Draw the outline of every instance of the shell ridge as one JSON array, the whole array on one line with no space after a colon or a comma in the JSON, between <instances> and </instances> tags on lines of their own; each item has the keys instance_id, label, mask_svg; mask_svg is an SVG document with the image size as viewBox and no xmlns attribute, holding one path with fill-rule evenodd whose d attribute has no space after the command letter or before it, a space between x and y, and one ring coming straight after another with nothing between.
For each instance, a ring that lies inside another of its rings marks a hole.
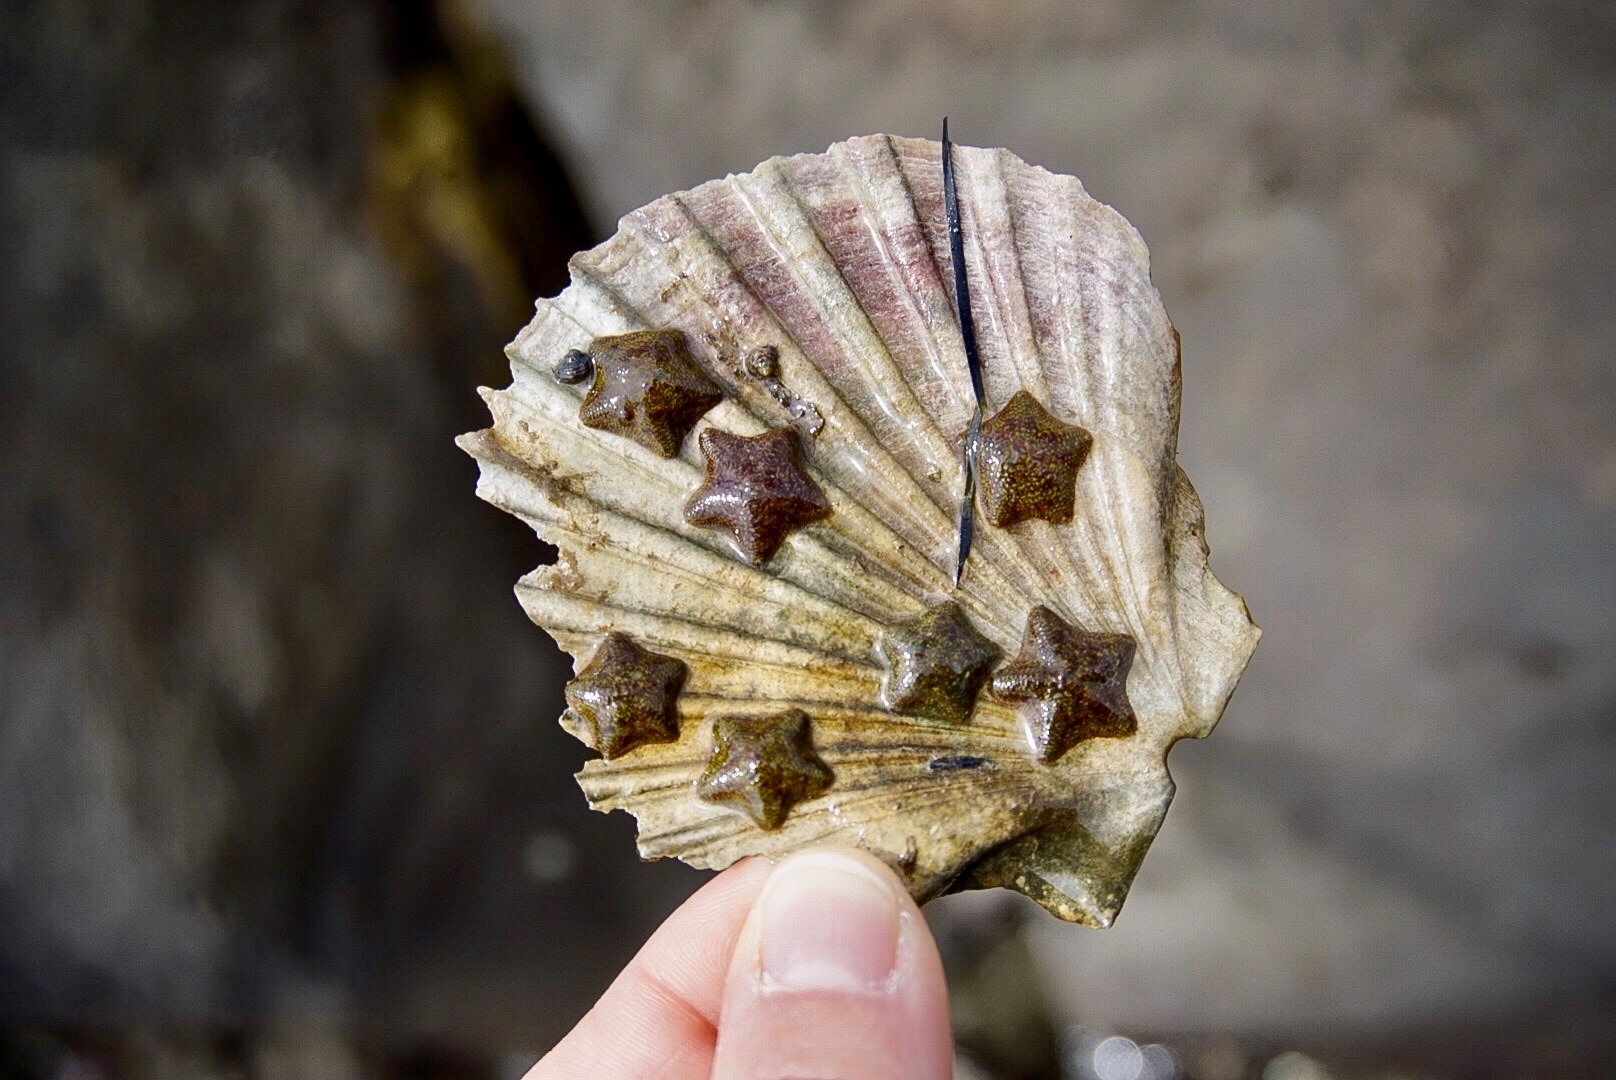
<instances>
[{"instance_id":1,"label":"shell ridge","mask_svg":"<svg viewBox=\"0 0 1616 1080\"><path fill-rule=\"evenodd\" d=\"M857 708L871 700L880 680L880 672L871 666L844 661L828 664L817 662L812 667L799 663L785 663L765 658L749 660L744 668L723 661L728 658L692 654L686 661L699 675L685 693L692 703L706 700L754 703L774 700L758 686L788 684L802 688L792 692L798 702L811 702L819 709L842 709Z\"/></svg>"},{"instance_id":2,"label":"shell ridge","mask_svg":"<svg viewBox=\"0 0 1616 1080\"><path fill-rule=\"evenodd\" d=\"M964 368L963 352L957 359L938 337L916 290L921 283L902 271L918 272L913 259L907 259L898 254L904 250L897 238L911 227L918 238L917 249L923 252L930 275L941 293L941 274L919 218L912 183L901 167L893 141L888 137L880 141L880 167L902 191L902 198L876 200L869 180L863 172L854 172L861 191L872 196L860 202L861 214L868 218L870 203L882 210L880 220L868 222L872 233L897 270L897 292L908 300L912 319L926 331L924 336L929 345L924 354L932 370L932 383L949 388L951 411L957 429L962 431L974 407L974 395L969 392L967 379L961 378ZM946 435L951 426L933 408L926 408L927 413ZM949 311L944 293L943 312Z\"/></svg>"},{"instance_id":3,"label":"shell ridge","mask_svg":"<svg viewBox=\"0 0 1616 1080\"><path fill-rule=\"evenodd\" d=\"M1203 739L1214 729L1263 633L1254 623L1243 599L1218 580L1210 569L1210 549L1205 538L1204 508L1185 471L1175 466L1173 527L1169 532L1170 556L1180 569L1174 576L1175 586L1172 607L1174 632L1178 639L1184 684L1183 697L1199 723L1190 736ZM1241 646L1231 655L1223 656L1195 646L1198 641L1235 639Z\"/></svg>"},{"instance_id":4,"label":"shell ridge","mask_svg":"<svg viewBox=\"0 0 1616 1080\"><path fill-rule=\"evenodd\" d=\"M558 476L559 464L541 466L552 482L536 493L575 521L581 509L595 515L601 510L613 511L619 520L631 521L706 547L720 542L701 535L673 514L657 515L658 506L682 505L686 487L691 486L698 474L694 465L683 459L659 459L653 464L606 442L609 436L565 424L567 407L573 399L558 387L547 387L542 379L518 380L491 402L502 441L519 456L529 442L550 463L568 462L568 474ZM564 421L545 425L542 437L529 427L513 445L509 432L512 427L522 430L523 421L514 419L514 406L520 404L537 414ZM658 498L646 499L642 493L647 489L658 492ZM641 492L638 498L624 494L625 486Z\"/></svg>"},{"instance_id":5,"label":"shell ridge","mask_svg":"<svg viewBox=\"0 0 1616 1080\"><path fill-rule=\"evenodd\" d=\"M1166 568L1166 538L1157 532L1156 543L1148 547L1138 543L1128 526L1134 503L1120 477L1125 465L1115 454L1130 453L1123 445L1097 438L1085 467L1094 467L1098 478L1107 479L1110 497L1097 500L1098 505L1092 509L1111 535L1117 538L1121 551L1141 553L1154 567ZM1131 558L1114 559L1103 543L1093 549L1096 559L1107 567L1111 575L1121 586L1117 594L1139 647L1139 661L1152 669L1161 662L1161 643L1139 631L1146 625L1143 607L1150 599L1140 591Z\"/></svg>"},{"instance_id":6,"label":"shell ridge","mask_svg":"<svg viewBox=\"0 0 1616 1080\"><path fill-rule=\"evenodd\" d=\"M549 301L551 309L566 316L581 327L587 327L592 337L652 328L650 324L610 282L607 272L594 269L592 262L597 248L574 256L569 262L571 285Z\"/></svg>"},{"instance_id":7,"label":"shell ridge","mask_svg":"<svg viewBox=\"0 0 1616 1080\"><path fill-rule=\"evenodd\" d=\"M946 301L945 310L949 312L949 320L957 327L957 319L953 314L953 299L945 283L949 276L947 269L938 259L938 248L931 242L928 230L920 212L918 192L912 176L905 164L905 158L899 151L896 139L886 135L884 139L885 148L890 155L899 181L908 197L905 201L909 207L915 224L919 231L931 270L931 279L943 293ZM968 401L962 389L961 402L964 412L968 414L974 407L974 393ZM936 163L939 193L941 186L940 155ZM962 371L964 365L962 348L958 368Z\"/></svg>"},{"instance_id":8,"label":"shell ridge","mask_svg":"<svg viewBox=\"0 0 1616 1080\"><path fill-rule=\"evenodd\" d=\"M540 341L549 335L553 338L549 347L572 348L583 348L593 335L587 328L569 313L560 309L552 299L542 298L535 301L535 315L519 332L517 336L504 350L507 358L511 363L513 378L518 367L538 374L543 371L545 360L539 354L541 350Z\"/></svg>"},{"instance_id":9,"label":"shell ridge","mask_svg":"<svg viewBox=\"0 0 1616 1080\"><path fill-rule=\"evenodd\" d=\"M1167 609L1171 597L1141 590L1130 558L1114 558L1106 543L1083 543L1083 551L1117 583L1115 596L1139 651L1128 680L1130 688L1144 675L1159 681L1171 671L1173 676L1165 680L1183 705L1182 671L1178 664L1176 642L1148 631L1151 622L1146 611L1154 609L1171 618ZM1093 501L1099 504L1094 511L1121 549L1149 560L1166 571L1166 538L1155 535L1155 543L1146 546L1133 532L1135 494L1130 493L1122 475L1129 465L1120 455L1133 456L1119 443L1097 439L1088 464L1096 467L1095 483L1103 482L1113 495ZM1141 727L1148 718L1141 709Z\"/></svg>"},{"instance_id":10,"label":"shell ridge","mask_svg":"<svg viewBox=\"0 0 1616 1080\"><path fill-rule=\"evenodd\" d=\"M703 653L745 660L751 651L753 659L786 668L822 663L825 653L785 640L769 637L751 629L717 625L681 618L672 611L632 608L540 582L530 584L525 577L519 584L520 598L530 615L541 614L559 627L583 633L601 635L614 626L660 651L677 648L699 657ZM832 652L839 662L863 669L877 670L869 663Z\"/></svg>"},{"instance_id":11,"label":"shell ridge","mask_svg":"<svg viewBox=\"0 0 1616 1080\"><path fill-rule=\"evenodd\" d=\"M585 762L579 775L588 778L593 791L585 789L592 802L607 797L614 789L631 788L636 794L653 796L689 787L691 767L707 754L703 738L682 731L679 742L668 746L662 754L654 756L630 753L610 763L605 758L593 758ZM681 726L683 730L685 717L681 714Z\"/></svg>"},{"instance_id":12,"label":"shell ridge","mask_svg":"<svg viewBox=\"0 0 1616 1080\"><path fill-rule=\"evenodd\" d=\"M1027 285L1021 254L1022 239L1014 211L1010 185L1005 174L1006 154L1001 151L987 156L989 183L977 185L990 190L973 192L970 199L979 221L1002 218L1008 242L996 245L1004 264L991 276L986 298L999 313L998 320L1006 329L1007 355L1023 387L1036 389L1050 406L1056 406L1026 293ZM1094 626L1103 610L1095 585L1105 592L1105 582L1095 582L1087 571L1087 564L1074 558L1066 545L1058 542L1059 526L1034 527L1017 534L1027 553L1048 558L1058 576L1074 584L1081 593L1080 606L1066 589L1059 596L1061 606L1085 625ZM976 238L986 262L990 236L980 230ZM1007 291L1001 282L1008 280L1021 282L1020 291ZM994 201L991 214L982 204L990 198Z\"/></svg>"},{"instance_id":13,"label":"shell ridge","mask_svg":"<svg viewBox=\"0 0 1616 1080\"><path fill-rule=\"evenodd\" d=\"M1026 384L1021 378L1014 350L1009 347L1009 334L997 299L1002 286L986 244L993 224L982 200L982 188L992 180L982 176L982 151L977 148L955 147L955 176L961 228L966 239L964 253L968 278L971 283L971 306L982 370L984 394L983 410L985 418L991 416ZM949 243L946 232L935 238L944 244Z\"/></svg>"},{"instance_id":14,"label":"shell ridge","mask_svg":"<svg viewBox=\"0 0 1616 1080\"><path fill-rule=\"evenodd\" d=\"M699 869L719 870L724 867L711 860L709 853L740 831L739 821L733 824L723 819L732 816L728 812L714 808L713 816L696 820L681 828L664 833L658 833L647 829L641 814L624 802L603 809L627 809L636 817L640 829L638 847L642 858L651 859L678 857Z\"/></svg>"},{"instance_id":15,"label":"shell ridge","mask_svg":"<svg viewBox=\"0 0 1616 1080\"><path fill-rule=\"evenodd\" d=\"M542 375L536 374L532 380L520 380L510 389L515 392L520 383L525 403L551 415L561 423L547 426L557 439L566 440L570 452L555 455L560 460L577 460L599 454L610 462L626 460L608 436L583 429L573 433L565 413L576 404L572 395ZM725 557L728 553L723 540L705 530L698 530L679 521L671 526L661 522L649 522L643 513L634 512L636 507L645 507L643 500L606 500L605 505L619 511L625 516L669 531ZM811 548L815 542L814 533L820 529L845 533L854 522L837 522L834 514L831 520L787 539L788 547ZM898 611L917 605L928 590L923 582L892 580L887 584L902 591L911 603L899 606ZM846 589L842 601L858 610L857 601L868 600L868 584L853 583ZM873 536L890 530L883 520L859 505L864 521L860 522ZM620 312L626 312L643 325L650 325L650 320L625 296L616 293ZM822 550L817 561L821 572L835 574L840 567L832 552ZM658 471L645 471L643 465L639 474L659 486L667 484L667 478ZM662 462L661 469L676 468L671 462L678 461L690 468L692 477L699 476L699 469L682 457ZM681 506L689 491L670 491L667 498ZM590 272L582 259L575 258L584 274ZM858 505L857 500L843 492L846 502ZM885 571L889 566L878 559L870 558ZM598 486L591 494L598 499L604 496ZM848 538L857 547L856 535ZM841 508L845 516L848 507L844 504ZM776 559L776 571L783 555Z\"/></svg>"},{"instance_id":16,"label":"shell ridge","mask_svg":"<svg viewBox=\"0 0 1616 1080\"><path fill-rule=\"evenodd\" d=\"M1039 232L1023 229L1014 211L1015 199L1009 200L1012 232L1018 249L1037 248L1035 258L1022 257L1023 285L1038 357L1058 357L1058 362L1041 364L1052 405L1058 407L1080 425L1093 432L1106 427L1091 385L1088 342L1082 313L1084 298L1081 288L1070 288L1070 282L1080 280L1080 267L1069 242L1040 243ZM1040 205L1055 216L1055 232L1063 238L1081 235L1075 200L1061 197L1061 180L1028 168L1019 171L1034 173L1034 178L1056 188ZM1048 319L1038 319L1033 294L1041 288L1049 293ZM1029 178L1022 176L1010 188L1024 192Z\"/></svg>"},{"instance_id":17,"label":"shell ridge","mask_svg":"<svg viewBox=\"0 0 1616 1080\"><path fill-rule=\"evenodd\" d=\"M924 561L931 573L924 592L931 594L944 593L948 587L947 575L951 575L953 534L952 508L947 515L939 513L933 530L928 538L932 542L925 545L917 544L914 537L897 534L905 543L917 549L928 548L939 554L933 559ZM757 298L760 305L778 322L781 316L774 312L767 297L750 280L744 269L730 261L741 283ZM695 224L703 228L709 243L713 245L715 257L728 259L727 250L717 236L707 227L694 207L687 207ZM840 390L827 380L826 384L834 395L846 402L849 415L858 421L872 439L875 433L869 428L857 407L846 399ZM827 477L830 485L844 492L850 501L864 505L847 483L832 475ZM1026 583L1007 579L1002 583L1014 593L1030 591ZM815 359L798 344L799 351L805 363L817 369ZM882 452L908 475L908 470L892 456L891 448L881 445ZM788 327L781 325L781 334L796 343L797 337ZM1005 622L1004 637L1017 633ZM985 616L994 609L984 604L979 611ZM759 221L756 226L761 230L765 228L765 223ZM784 259L785 255L776 251L776 258ZM835 522L827 522L825 527L833 527ZM1003 578L1003 570L996 572Z\"/></svg>"},{"instance_id":18,"label":"shell ridge","mask_svg":"<svg viewBox=\"0 0 1616 1080\"><path fill-rule=\"evenodd\" d=\"M906 782L940 790L963 785L977 786L1010 778L1024 784L1033 766L1021 759L1019 735L1007 730L973 740L993 755L994 769L950 775L948 782L939 783L938 774L925 770L925 762L940 752L959 749L957 733L933 729L924 732L926 738L916 741L908 726L884 714L853 706L825 703L810 712L815 724L833 733L870 726L905 740L893 743L905 752L896 759L912 763L917 771ZM691 733L718 715L740 711L774 711L795 706L797 702L760 698L738 699L687 692L680 695L681 738L656 756L630 753L615 760L591 759L584 767L594 773L610 773L620 779L636 776L644 787L646 777L665 776L668 780L652 782L651 787L674 789L689 781L685 766L706 754L699 737ZM817 749L849 777L875 777L866 784L838 784L840 793L889 791L886 780L892 757L881 758L881 747L864 742L845 743L816 737Z\"/></svg>"},{"instance_id":19,"label":"shell ridge","mask_svg":"<svg viewBox=\"0 0 1616 1080\"><path fill-rule=\"evenodd\" d=\"M779 336L790 344L803 359L805 366L815 371L817 385L812 391L820 400L833 399L843 404L840 417L835 409L826 411L827 430L816 443L836 442L855 455L861 442L876 444L890 460L890 452L876 440L861 415L838 389L823 378L801 343L741 267L734 262L726 248L693 206L680 202L679 207L709 255L730 267L735 287L745 290ZM908 506L899 506L895 494L870 505L871 485L854 486L846 472L827 471L821 454L811 452L806 456L809 467L827 486L840 494L843 502L860 506L878 527L916 553L946 547L946 515L918 484L914 489L935 509L934 520L929 524L914 516ZM891 466L881 467L877 459L876 471L889 478L895 470ZM836 529L834 516L818 527ZM936 588L928 574L924 586L926 592ZM894 519L905 526L904 532L892 527ZM857 425L857 430L845 430L849 421ZM834 426L844 429L833 435Z\"/></svg>"},{"instance_id":20,"label":"shell ridge","mask_svg":"<svg viewBox=\"0 0 1616 1080\"><path fill-rule=\"evenodd\" d=\"M1175 385L1177 348L1168 349L1170 342L1129 334L1126 328L1140 325L1139 315L1144 308L1165 318L1159 293L1149 279L1148 249L1116 210L1096 201L1091 208L1094 248L1084 252L1084 265L1090 270L1080 278L1096 292L1085 304L1085 312L1096 321L1099 332L1091 336L1093 365L1104 378L1104 393L1094 388L1108 428L1127 441L1135 454L1160 469L1168 465L1178 418L1173 406L1177 390L1159 391L1163 384ZM1135 262L1142 272L1127 277L1118 269ZM1165 370L1157 358L1165 352L1174 357ZM1127 288L1131 282L1139 291Z\"/></svg>"},{"instance_id":21,"label":"shell ridge","mask_svg":"<svg viewBox=\"0 0 1616 1080\"><path fill-rule=\"evenodd\" d=\"M861 734L867 729L901 736L906 739L935 739L949 745L968 739L1010 740L1009 727L999 725L965 727L954 723L912 717L906 714L894 713L872 703L873 698L860 698L849 703L825 702L817 719L829 724L841 732L843 728ZM785 708L792 704L791 699L772 698L762 694L752 694L745 699L758 708ZM741 700L704 692L698 684L687 691L680 699L695 702L729 700Z\"/></svg>"},{"instance_id":22,"label":"shell ridge","mask_svg":"<svg viewBox=\"0 0 1616 1080\"><path fill-rule=\"evenodd\" d=\"M974 237L978 260L985 271L981 279L989 286L985 297L997 320L1000 348L1010 369L1017 375L1021 389L1031 389L1048 402L1049 391L1027 301L1020 243L1002 152L984 151L967 170L972 182L966 189L978 228Z\"/></svg>"},{"instance_id":23,"label":"shell ridge","mask_svg":"<svg viewBox=\"0 0 1616 1080\"><path fill-rule=\"evenodd\" d=\"M570 573L600 584L586 591L582 582L570 587L539 576L555 569L543 566L518 583L547 593L562 592L629 615L671 617L688 624L722 630L732 629L731 624L703 617L689 605L688 586L710 591L702 610L710 608L717 598L747 604L748 593L744 589L702 582L686 570L669 570L669 565L652 558L620 560L634 568L658 567L671 578L677 573L688 589L673 587L658 595L664 606L630 605L614 601L614 585L627 577L623 572L601 567L599 561L606 553L604 549L586 553L570 550ZM877 668L867 657L873 647L873 636L879 633L879 624L864 618L837 620L816 612L813 618L802 616L802 608L779 601L770 602L766 608L753 598L749 604L758 616L745 627L732 627L757 640L766 640L810 651L816 649L846 662L873 669ZM799 617L766 619L766 614L784 615L787 611Z\"/></svg>"},{"instance_id":24,"label":"shell ridge","mask_svg":"<svg viewBox=\"0 0 1616 1080\"><path fill-rule=\"evenodd\" d=\"M994 571L1021 593L1049 592L1054 590L1054 582L1047 573L1039 569L1037 560L1026 556L1027 546L1014 544L1002 546L990 543L998 557L992 563ZM880 348L873 351L877 358L884 356L892 362L887 366L913 397L916 392L903 365L891 351L857 289L848 281L846 294L857 305ZM830 243L819 226L811 207L793 185L790 189L792 199L825 252L829 255ZM917 456L904 455L890 446L887 451L902 465L912 471L932 460L921 451ZM1015 576L1003 563L1007 552L1004 547L1020 548L1023 555L1021 573ZM916 397L914 404L916 411L932 421L936 433L941 437L941 428L937 419ZM949 561L939 568L951 574L952 550L944 557ZM906 289L902 289L911 299L911 310L918 310L919 304L913 301L913 294ZM956 459L959 450L951 443L945 443ZM958 324L950 313L950 322L957 330ZM1032 583L1025 580L1028 573L1033 577ZM942 280L938 279L938 288L942 290ZM963 355L959 363L963 372Z\"/></svg>"},{"instance_id":25,"label":"shell ridge","mask_svg":"<svg viewBox=\"0 0 1616 1080\"><path fill-rule=\"evenodd\" d=\"M507 390L496 392L490 402L499 438L508 450L520 457L521 451L532 445L550 465L541 466L552 482L539 493L559 505L563 498L577 496L588 498L644 524L668 527L644 513L633 512L636 506L649 511L655 504L620 498L610 502L602 501L628 480L660 489L677 500L676 475L682 473L687 481L695 476L695 466L682 459L658 459L654 464L605 443L608 437L579 427L586 435L554 423L544 425L542 435L516 416L516 406L524 406L537 417L559 420L570 419L568 405L577 405L571 395L539 378L517 378ZM568 462L566 476L558 475L562 462Z\"/></svg>"},{"instance_id":26,"label":"shell ridge","mask_svg":"<svg viewBox=\"0 0 1616 1080\"><path fill-rule=\"evenodd\" d=\"M977 559L975 573L967 575L967 581L980 575L984 563L1013 587L1020 596L1046 595L1057 591L1056 581L1034 553L1034 549L1012 537L1001 537L994 531L978 536L977 549L987 560ZM914 201L915 185L899 159L898 178L905 191L911 195L908 204L933 276L924 283L935 288L955 334L959 332L951 290L952 275L943 273L935 244L929 241L925 224ZM912 299L911 308L917 311L926 305L914 296L915 282L901 282ZM940 160L934 153L922 163L928 170L935 168L940 175ZM959 374L964 372L962 352L956 364ZM1009 641L1014 641L1019 632L1019 627L1011 629ZM946 233L937 231L939 242L946 243ZM895 145L889 137L885 142L890 152ZM900 377L908 379L900 363L898 369ZM933 421L940 423L936 416L926 411ZM950 442L956 457L958 450Z\"/></svg>"},{"instance_id":27,"label":"shell ridge","mask_svg":"<svg viewBox=\"0 0 1616 1080\"><path fill-rule=\"evenodd\" d=\"M553 481L529 462L512 452L502 441L496 427L461 436L456 444L479 461L480 471L476 492L480 499L518 517L539 533L541 528L560 521L562 516L552 503L537 497L538 492ZM516 492L525 490L536 496L532 499L517 497Z\"/></svg>"}]
</instances>

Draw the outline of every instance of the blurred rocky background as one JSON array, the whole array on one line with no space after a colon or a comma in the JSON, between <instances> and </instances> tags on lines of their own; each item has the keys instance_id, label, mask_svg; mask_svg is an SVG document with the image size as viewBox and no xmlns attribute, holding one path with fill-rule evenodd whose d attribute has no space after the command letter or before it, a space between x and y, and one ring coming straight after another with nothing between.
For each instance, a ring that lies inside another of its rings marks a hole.
<instances>
[{"instance_id":1,"label":"blurred rocky background","mask_svg":"<svg viewBox=\"0 0 1616 1080\"><path fill-rule=\"evenodd\" d=\"M633 859L629 820L589 814L570 778L587 753L554 725L565 667L509 591L545 551L519 524L471 497L475 469L449 441L484 420L473 386L505 383L500 346L564 280L566 255L609 234L616 216L666 191L869 130L933 136L946 112L957 136L1075 175L1140 226L1186 350L1182 461L1205 496L1217 572L1245 595L1268 634L1216 737L1172 754L1180 795L1116 928L1101 934L1059 924L1009 897L978 893L932 905L956 990L962 1078L1602 1077L1616 1068L1616 65L1616 13L1594 2L1337 3L1332 0L1030 0L994 5L952 0L419 0L7 1L0 5L0 1075L55 1077L497 1077L517 1075L581 1013L647 933L704 875Z\"/></svg>"}]
</instances>

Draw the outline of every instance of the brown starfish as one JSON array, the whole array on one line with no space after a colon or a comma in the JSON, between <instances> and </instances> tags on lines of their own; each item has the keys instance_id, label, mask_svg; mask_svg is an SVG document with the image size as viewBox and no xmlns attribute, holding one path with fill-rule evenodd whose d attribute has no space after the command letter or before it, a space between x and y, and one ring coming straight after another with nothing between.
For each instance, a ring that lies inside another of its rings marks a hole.
<instances>
[{"instance_id":1,"label":"brown starfish","mask_svg":"<svg viewBox=\"0 0 1616 1080\"><path fill-rule=\"evenodd\" d=\"M822 489L804 471L797 436L789 429L775 429L753 437L738 436L712 427L702 433L698 444L707 461L704 480L685 508L684 516L691 525L725 530L743 556L756 567L767 562L791 531L829 516L832 508Z\"/></svg>"},{"instance_id":2,"label":"brown starfish","mask_svg":"<svg viewBox=\"0 0 1616 1080\"><path fill-rule=\"evenodd\" d=\"M1092 444L1092 434L1080 427L1064 423L1049 413L1028 391L1019 391L981 427L976 447L976 463L986 514L990 523L1001 528L1036 517L1058 525L1070 522L1074 512L1076 475Z\"/></svg>"},{"instance_id":3,"label":"brown starfish","mask_svg":"<svg viewBox=\"0 0 1616 1080\"><path fill-rule=\"evenodd\" d=\"M584 426L629 437L647 449L666 458L674 457L688 432L701 416L723 399L723 390L697 366L690 354L683 332L666 329L595 338L587 350L594 369L593 382L580 407L579 417Z\"/></svg>"},{"instance_id":4,"label":"brown starfish","mask_svg":"<svg viewBox=\"0 0 1616 1080\"><path fill-rule=\"evenodd\" d=\"M1031 611L1018 656L994 674L992 692L1005 701L1022 703L1037 758L1051 764L1082 741L1093 738L1126 736L1135 733L1138 724L1126 693L1126 682L1135 651L1135 641L1127 635L1091 632L1070 625L1046 607L1038 606Z\"/></svg>"},{"instance_id":5,"label":"brown starfish","mask_svg":"<svg viewBox=\"0 0 1616 1080\"><path fill-rule=\"evenodd\" d=\"M882 637L879 648L888 670L883 692L886 705L895 711L961 723L968 721L978 692L988 673L990 666L1001 656L1000 649L974 629L957 603L946 600L905 624L888 630Z\"/></svg>"},{"instance_id":6,"label":"brown starfish","mask_svg":"<svg viewBox=\"0 0 1616 1080\"><path fill-rule=\"evenodd\" d=\"M564 690L571 711L592 736L591 745L610 761L642 745L677 741L679 734L676 700L688 673L683 661L644 649L623 633L612 631L605 636L589 661Z\"/></svg>"},{"instance_id":7,"label":"brown starfish","mask_svg":"<svg viewBox=\"0 0 1616 1080\"><path fill-rule=\"evenodd\" d=\"M779 714L720 717L713 721L713 750L707 766L696 787L700 798L747 813L760 828L770 831L781 827L794 804L821 794L831 788L835 775L813 747L809 716L800 709L789 709Z\"/></svg>"}]
</instances>

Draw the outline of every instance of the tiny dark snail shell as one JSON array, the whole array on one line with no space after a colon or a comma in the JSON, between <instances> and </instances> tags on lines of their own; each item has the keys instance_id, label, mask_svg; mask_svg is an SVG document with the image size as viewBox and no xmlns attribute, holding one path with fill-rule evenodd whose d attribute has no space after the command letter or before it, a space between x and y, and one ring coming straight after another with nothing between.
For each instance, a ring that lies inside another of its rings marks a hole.
<instances>
[{"instance_id":1,"label":"tiny dark snail shell","mask_svg":"<svg viewBox=\"0 0 1616 1080\"><path fill-rule=\"evenodd\" d=\"M553 370L553 375L558 382L567 385L576 385L593 379L594 371L593 361L587 352L577 349L569 349L556 364Z\"/></svg>"}]
</instances>

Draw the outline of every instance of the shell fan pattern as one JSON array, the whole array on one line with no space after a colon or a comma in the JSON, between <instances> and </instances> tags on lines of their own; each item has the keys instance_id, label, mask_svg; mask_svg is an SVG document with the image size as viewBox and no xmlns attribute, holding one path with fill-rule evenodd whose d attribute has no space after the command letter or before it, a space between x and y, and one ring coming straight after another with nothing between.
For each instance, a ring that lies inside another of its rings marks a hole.
<instances>
[{"instance_id":1,"label":"shell fan pattern","mask_svg":"<svg viewBox=\"0 0 1616 1080\"><path fill-rule=\"evenodd\" d=\"M857 845L887 860L921 901L958 888L1017 888L1066 920L1109 926L1174 793L1165 757L1174 740L1210 733L1259 638L1242 601L1210 574L1200 501L1174 459L1179 400L1179 340L1149 280L1147 249L1131 225L1069 178L1028 165L1004 150L953 148L965 263L985 393L975 450L976 536L958 585L954 580L966 438L977 409L957 315L939 143L871 135L667 196L625 217L613 238L571 260L572 281L511 344L512 386L485 393L494 425L460 440L481 465L480 496L527 521L560 555L517 584L524 609L577 660L562 725L602 754L578 775L591 805L636 816L641 854L712 868L825 842Z\"/></svg>"}]
</instances>

